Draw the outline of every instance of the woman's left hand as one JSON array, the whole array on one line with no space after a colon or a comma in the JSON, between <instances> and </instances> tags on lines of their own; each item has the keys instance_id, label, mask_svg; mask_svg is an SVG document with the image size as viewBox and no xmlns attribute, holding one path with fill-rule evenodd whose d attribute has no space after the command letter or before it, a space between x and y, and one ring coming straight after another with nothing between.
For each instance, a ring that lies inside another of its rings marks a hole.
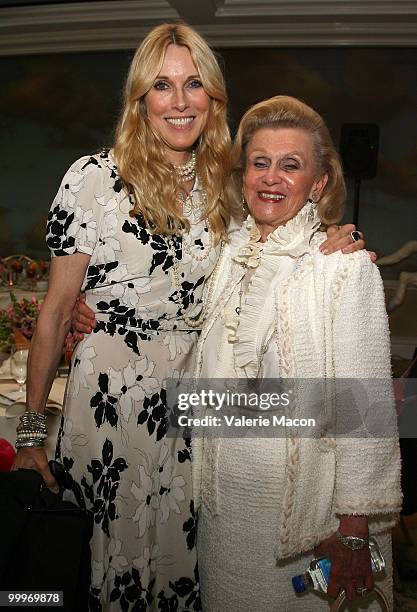
<instances>
[{"instance_id":1,"label":"woman's left hand","mask_svg":"<svg viewBox=\"0 0 417 612\"><path fill-rule=\"evenodd\" d=\"M344 545L337 539L336 534L334 534L322 542L315 550L316 557L327 557L331 562L331 569L327 592L330 597L336 598L341 590L344 590L348 599L353 600L361 596L361 589L372 590L374 586L374 582L372 573L370 551L368 545L360 550L351 550Z\"/></svg>"},{"instance_id":2,"label":"woman's left hand","mask_svg":"<svg viewBox=\"0 0 417 612\"><path fill-rule=\"evenodd\" d=\"M355 251L365 249L365 243L362 232L361 234L361 238L355 241L352 238L351 233L356 231L356 226L352 224L347 224L342 226L332 225L327 228L327 240L320 245L320 251L326 255L342 249L342 253L350 253ZM376 254L373 252L368 252L370 257L373 262L376 260Z\"/></svg>"}]
</instances>

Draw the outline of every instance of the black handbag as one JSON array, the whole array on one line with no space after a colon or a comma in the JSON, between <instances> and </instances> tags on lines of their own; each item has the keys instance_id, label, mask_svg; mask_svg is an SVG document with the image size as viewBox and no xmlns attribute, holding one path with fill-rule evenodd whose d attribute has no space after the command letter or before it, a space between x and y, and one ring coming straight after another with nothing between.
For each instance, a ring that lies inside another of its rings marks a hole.
<instances>
[{"instance_id":1,"label":"black handbag","mask_svg":"<svg viewBox=\"0 0 417 612\"><path fill-rule=\"evenodd\" d=\"M90 582L91 558L89 543L92 530L92 517L86 510L81 492L70 476L58 462L50 462L50 467L60 487L60 493L55 495L45 485L41 476L37 471L24 469L0 474L0 590L5 591L15 590L36 591L63 591L63 606L59 609L67 612L83 612L88 610L88 595ZM64 489L72 489L78 504L61 499Z\"/></svg>"}]
</instances>

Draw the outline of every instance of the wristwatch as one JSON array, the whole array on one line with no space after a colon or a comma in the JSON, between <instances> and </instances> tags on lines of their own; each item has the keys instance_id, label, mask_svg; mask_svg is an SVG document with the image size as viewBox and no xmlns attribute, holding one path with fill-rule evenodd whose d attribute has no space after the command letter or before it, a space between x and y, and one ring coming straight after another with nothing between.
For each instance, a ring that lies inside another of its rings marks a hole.
<instances>
[{"instance_id":1,"label":"wristwatch","mask_svg":"<svg viewBox=\"0 0 417 612\"><path fill-rule=\"evenodd\" d=\"M345 546L350 549L354 551L363 549L364 547L369 545L369 538L362 538L355 536L346 536L337 531L336 534L337 539Z\"/></svg>"}]
</instances>

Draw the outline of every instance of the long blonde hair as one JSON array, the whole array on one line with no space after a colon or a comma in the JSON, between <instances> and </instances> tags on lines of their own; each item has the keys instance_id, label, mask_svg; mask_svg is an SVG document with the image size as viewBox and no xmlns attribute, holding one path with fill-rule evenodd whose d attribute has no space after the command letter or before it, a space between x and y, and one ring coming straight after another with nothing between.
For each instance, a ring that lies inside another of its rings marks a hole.
<instances>
[{"instance_id":1,"label":"long blonde hair","mask_svg":"<svg viewBox=\"0 0 417 612\"><path fill-rule=\"evenodd\" d=\"M234 143L232 154L232 164L233 168L229 190L229 197L241 198L243 177L246 167L246 153L247 147L256 132L260 129L266 128L277 129L282 127L297 128L308 132L313 139L315 158L318 173L328 175L328 180L317 206L318 215L324 224L330 224L338 222L342 216L346 194L346 190L340 158L335 148L329 131L322 117L310 107L298 99L288 96L275 96L252 106L242 117Z\"/></svg>"},{"instance_id":2,"label":"long blonde hair","mask_svg":"<svg viewBox=\"0 0 417 612\"><path fill-rule=\"evenodd\" d=\"M186 24L161 24L152 29L138 48L131 63L125 87L123 110L117 127L114 149L115 157L120 175L130 192L135 206L130 214L142 214L148 226L156 233L171 235L189 227L189 223L184 217L178 207L177 195L181 189L181 185L167 160L162 140L152 127L146 115L144 97L152 86L162 67L167 47L172 44L183 46L188 48L210 102L207 123L196 145L197 163L197 174L207 194L207 204L204 213L217 240L225 236L230 218L230 209L223 192L225 183L230 171L230 135L226 118L227 97L223 75L214 54L201 36Z\"/></svg>"}]
</instances>

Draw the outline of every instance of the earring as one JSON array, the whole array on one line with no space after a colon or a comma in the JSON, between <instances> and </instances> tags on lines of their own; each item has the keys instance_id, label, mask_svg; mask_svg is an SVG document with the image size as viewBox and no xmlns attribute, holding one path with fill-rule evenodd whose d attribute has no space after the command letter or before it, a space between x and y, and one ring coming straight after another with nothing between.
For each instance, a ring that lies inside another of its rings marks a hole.
<instances>
[{"instance_id":1,"label":"earring","mask_svg":"<svg viewBox=\"0 0 417 612\"><path fill-rule=\"evenodd\" d=\"M313 222L314 220L315 213L316 201L312 198L314 198L314 194L312 197L308 198L307 203L309 206L307 217L308 222Z\"/></svg>"},{"instance_id":2,"label":"earring","mask_svg":"<svg viewBox=\"0 0 417 612\"><path fill-rule=\"evenodd\" d=\"M242 186L241 199L241 207L244 217L246 218L248 214L248 209L244 194L243 188Z\"/></svg>"}]
</instances>

